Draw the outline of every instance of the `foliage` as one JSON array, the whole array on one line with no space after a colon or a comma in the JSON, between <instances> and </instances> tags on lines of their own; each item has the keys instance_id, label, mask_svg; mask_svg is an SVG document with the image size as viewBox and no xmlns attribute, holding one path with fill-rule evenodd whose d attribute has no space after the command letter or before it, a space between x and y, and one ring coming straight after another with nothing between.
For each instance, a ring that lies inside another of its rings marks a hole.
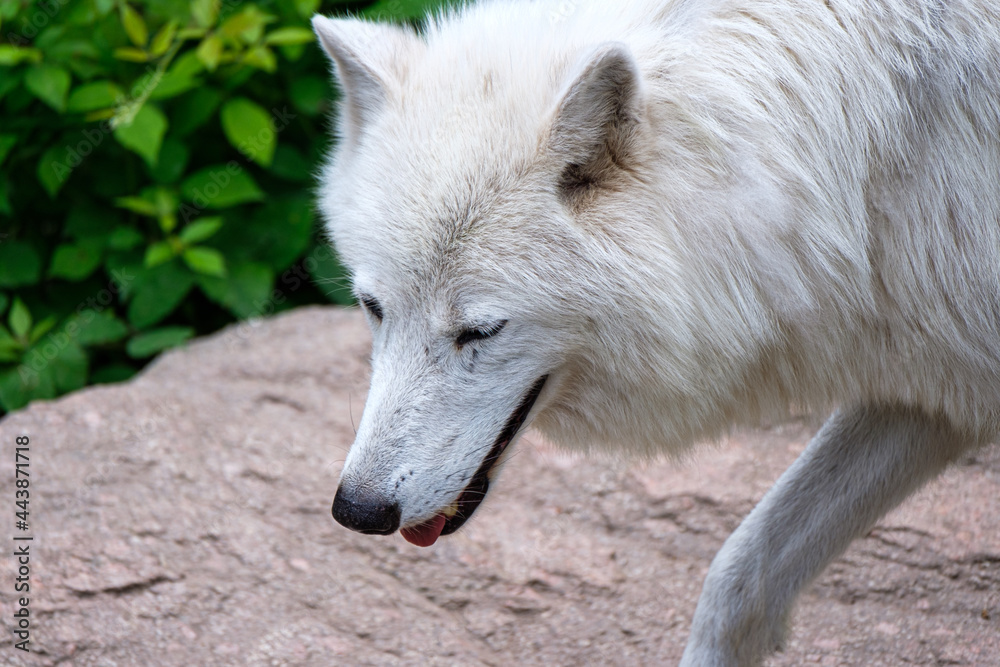
<instances>
[{"instance_id":1,"label":"foliage","mask_svg":"<svg viewBox=\"0 0 1000 667\"><path fill-rule=\"evenodd\" d=\"M314 230L313 174L328 146L328 103L335 96L325 59L315 45L308 23L313 13L362 12L370 16L412 20L441 1L322 2L313 0L0 0L0 414L94 383L122 380L134 374L158 352L242 318L267 315L299 304L325 301L349 303L341 267Z\"/></svg>"}]
</instances>

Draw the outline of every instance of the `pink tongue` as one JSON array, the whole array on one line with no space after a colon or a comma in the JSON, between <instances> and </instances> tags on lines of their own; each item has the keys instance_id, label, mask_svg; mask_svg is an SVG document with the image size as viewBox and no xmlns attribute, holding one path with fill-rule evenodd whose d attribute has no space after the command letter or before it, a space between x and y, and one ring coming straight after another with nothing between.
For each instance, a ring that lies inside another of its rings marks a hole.
<instances>
[{"instance_id":1,"label":"pink tongue","mask_svg":"<svg viewBox=\"0 0 1000 667\"><path fill-rule=\"evenodd\" d=\"M445 514L439 514L430 520L416 526L409 528L404 528L400 530L401 534L405 540L417 546L424 547L430 546L436 542L443 529L446 519Z\"/></svg>"}]
</instances>

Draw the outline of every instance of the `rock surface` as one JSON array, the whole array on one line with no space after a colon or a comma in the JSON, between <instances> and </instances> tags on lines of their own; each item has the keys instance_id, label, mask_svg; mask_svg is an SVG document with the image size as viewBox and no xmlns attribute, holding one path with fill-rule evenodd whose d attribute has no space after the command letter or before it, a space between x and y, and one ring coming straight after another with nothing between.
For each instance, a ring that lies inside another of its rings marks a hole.
<instances>
[{"instance_id":1,"label":"rock surface","mask_svg":"<svg viewBox=\"0 0 1000 667\"><path fill-rule=\"evenodd\" d=\"M14 558L0 559L4 638L0 662L18 665L663 665L678 662L707 565L728 533L804 446L812 429L801 423L735 436L684 464L633 465L560 453L529 432L472 523L428 550L410 546L399 537L365 537L340 528L329 517L337 476L364 402L369 337L358 312L307 308L256 325L244 324L167 354L129 384L92 388L51 403L38 403L0 422L0 476L8 517L4 551L12 551L14 442L17 435L31 436L31 655L11 648ZM798 607L787 648L771 665L1000 665L1000 448L992 446L965 460L878 525L805 592Z\"/></svg>"}]
</instances>

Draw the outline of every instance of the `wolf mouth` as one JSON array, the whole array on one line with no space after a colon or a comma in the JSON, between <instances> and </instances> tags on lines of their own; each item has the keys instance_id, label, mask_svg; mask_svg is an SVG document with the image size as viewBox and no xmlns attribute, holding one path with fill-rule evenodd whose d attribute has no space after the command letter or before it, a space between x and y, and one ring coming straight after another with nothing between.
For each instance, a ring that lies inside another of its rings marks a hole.
<instances>
[{"instance_id":1,"label":"wolf mouth","mask_svg":"<svg viewBox=\"0 0 1000 667\"><path fill-rule=\"evenodd\" d=\"M400 531L405 539L419 546L429 546L441 535L448 535L458 530L472 515L486 496L490 482L489 475L504 451L520 430L540 394L549 375L545 375L538 379L526 394L510 417L477 470L456 501L446 513L440 513L430 520L412 528L405 528Z\"/></svg>"}]
</instances>

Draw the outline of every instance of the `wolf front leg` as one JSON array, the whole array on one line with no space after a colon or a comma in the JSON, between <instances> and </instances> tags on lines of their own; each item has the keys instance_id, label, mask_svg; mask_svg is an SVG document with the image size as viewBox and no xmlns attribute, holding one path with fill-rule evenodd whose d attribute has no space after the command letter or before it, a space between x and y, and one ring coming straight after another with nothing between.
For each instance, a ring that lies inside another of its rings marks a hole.
<instances>
[{"instance_id":1,"label":"wolf front leg","mask_svg":"<svg viewBox=\"0 0 1000 667\"><path fill-rule=\"evenodd\" d=\"M972 445L972 438L953 429L946 421L909 407L863 407L834 413L797 461L789 468L727 541L712 563L695 614L691 634L681 663L682 667L730 667L759 665L766 655L781 647L786 621L797 594L857 537L867 532L880 517L945 468L947 464Z\"/></svg>"}]
</instances>

